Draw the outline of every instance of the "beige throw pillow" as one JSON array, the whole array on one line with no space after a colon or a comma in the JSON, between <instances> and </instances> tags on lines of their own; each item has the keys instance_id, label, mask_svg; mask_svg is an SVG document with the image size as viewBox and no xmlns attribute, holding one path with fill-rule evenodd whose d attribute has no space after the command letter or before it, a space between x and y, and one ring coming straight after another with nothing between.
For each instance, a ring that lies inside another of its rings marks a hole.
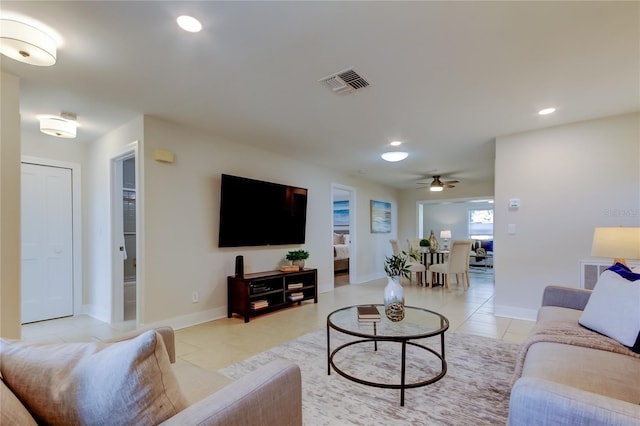
<instances>
[{"instance_id":1,"label":"beige throw pillow","mask_svg":"<svg viewBox=\"0 0 640 426\"><path fill-rule=\"evenodd\" d=\"M18 399L8 388L3 381L0 381L0 425L36 426L37 424L25 407Z\"/></svg>"},{"instance_id":2,"label":"beige throw pillow","mask_svg":"<svg viewBox=\"0 0 640 426\"><path fill-rule=\"evenodd\" d=\"M25 405L40 424L61 425L89 424L93 425L122 424L150 425L160 423L187 407L172 370L162 338L153 331L147 331L136 338L111 344L102 343L30 344L0 340L0 369L6 384Z\"/></svg>"}]
</instances>

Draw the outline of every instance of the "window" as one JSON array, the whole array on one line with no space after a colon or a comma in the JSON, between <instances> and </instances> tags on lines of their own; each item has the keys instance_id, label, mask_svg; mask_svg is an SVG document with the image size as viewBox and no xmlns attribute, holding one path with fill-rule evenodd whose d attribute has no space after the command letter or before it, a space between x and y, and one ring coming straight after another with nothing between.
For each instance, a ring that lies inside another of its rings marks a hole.
<instances>
[{"instance_id":1,"label":"window","mask_svg":"<svg viewBox=\"0 0 640 426\"><path fill-rule=\"evenodd\" d=\"M493 239L493 209L469 209L469 219L468 223L469 229L469 238L473 239L484 240Z\"/></svg>"}]
</instances>

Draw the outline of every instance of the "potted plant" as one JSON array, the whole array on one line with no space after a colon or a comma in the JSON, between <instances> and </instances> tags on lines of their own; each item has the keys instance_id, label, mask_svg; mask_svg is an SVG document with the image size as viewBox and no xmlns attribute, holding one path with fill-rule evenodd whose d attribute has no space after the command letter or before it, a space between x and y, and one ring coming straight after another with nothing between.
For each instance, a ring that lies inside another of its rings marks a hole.
<instances>
[{"instance_id":1,"label":"potted plant","mask_svg":"<svg viewBox=\"0 0 640 426\"><path fill-rule=\"evenodd\" d=\"M408 257L404 251L399 255L394 255L385 258L384 268L388 278L398 281L400 277L409 278L410 276L410 271L407 265L407 261Z\"/></svg>"},{"instance_id":2,"label":"potted plant","mask_svg":"<svg viewBox=\"0 0 640 426\"><path fill-rule=\"evenodd\" d=\"M388 278L388 283L384 290L384 299L385 313L388 319L395 322L400 321L404 318L404 304L403 289L400 283L400 277L409 278L411 272L407 265L408 255L404 251L398 255L394 255L385 258L384 268Z\"/></svg>"},{"instance_id":3,"label":"potted plant","mask_svg":"<svg viewBox=\"0 0 640 426\"><path fill-rule=\"evenodd\" d=\"M310 252L303 249L298 249L296 250L290 250L286 255L286 260L291 261L293 265L298 265L301 269L305 267L304 266L305 260L309 258Z\"/></svg>"},{"instance_id":4,"label":"potted plant","mask_svg":"<svg viewBox=\"0 0 640 426\"><path fill-rule=\"evenodd\" d=\"M422 253L426 253L430 245L430 241L428 239L424 239L424 238L420 240L419 244L422 249Z\"/></svg>"}]
</instances>

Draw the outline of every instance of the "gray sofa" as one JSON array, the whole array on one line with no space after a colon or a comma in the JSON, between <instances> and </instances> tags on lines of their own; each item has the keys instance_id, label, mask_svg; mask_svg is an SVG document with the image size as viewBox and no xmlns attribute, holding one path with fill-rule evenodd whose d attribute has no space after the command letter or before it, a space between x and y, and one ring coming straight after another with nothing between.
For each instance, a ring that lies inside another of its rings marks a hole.
<instances>
[{"instance_id":1,"label":"gray sofa","mask_svg":"<svg viewBox=\"0 0 640 426\"><path fill-rule=\"evenodd\" d=\"M182 395L176 399L186 401L185 405L178 408L176 413L162 423L164 425L223 425L228 426L249 424L267 426L274 425L298 426L302 424L301 377L299 367L295 364L285 361L274 361L209 395L190 406ZM18 397L9 387L9 375L0 379L0 424L36 425L36 416L27 409L28 403ZM162 362L171 370L171 364L176 363L174 333L170 327L155 329L156 344L152 335L147 338L156 348L156 352L151 352L151 358L165 358ZM148 416L144 415L135 424L152 424L157 422L150 421ZM160 373L165 389L169 380L180 382L179 378L174 379ZM137 338L140 333L135 333L117 340L126 342ZM116 420L104 419L99 424L118 424ZM55 402L43 401L50 411ZM1 355L8 357L9 349ZM143 377L135 380L150 380ZM28 400L31 395L22 395ZM104 362L98 368L105 368ZM61 424L71 424L64 420ZM41 380L33 377L28 380ZM44 346L46 352L50 347ZM179 385L184 387L184 381ZM202 370L203 375L208 373Z\"/></svg>"},{"instance_id":2,"label":"gray sofa","mask_svg":"<svg viewBox=\"0 0 640 426\"><path fill-rule=\"evenodd\" d=\"M592 291L555 286L548 286L544 292L542 306L539 310L536 325L521 349L514 376L514 384L511 391L508 424L512 426L533 425L640 425L640 356L614 340L580 326L578 321Z\"/></svg>"}]
</instances>

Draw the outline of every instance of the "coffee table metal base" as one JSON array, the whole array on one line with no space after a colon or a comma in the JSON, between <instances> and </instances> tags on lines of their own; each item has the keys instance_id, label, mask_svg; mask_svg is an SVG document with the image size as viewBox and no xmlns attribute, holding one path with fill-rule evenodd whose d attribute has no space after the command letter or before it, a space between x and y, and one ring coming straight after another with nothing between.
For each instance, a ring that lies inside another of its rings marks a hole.
<instances>
[{"instance_id":1,"label":"coffee table metal base","mask_svg":"<svg viewBox=\"0 0 640 426\"><path fill-rule=\"evenodd\" d=\"M336 347L332 352L330 348L330 331L331 327L327 326L327 343L328 375L331 375L331 367L335 372L349 380L365 385L379 388L400 389L400 405L404 407L404 398L406 389L421 387L437 382L445 376L447 369L447 364L445 358L445 344L444 333L440 333L441 341L441 354L433 349L418 343L401 338L374 338L358 340L347 343ZM340 351L352 345L374 342L374 351L377 351L377 341L391 341L400 343L402 346L401 365L400 384L374 382L360 379L341 370L334 362L334 356ZM420 348L436 356L441 362L441 371L433 377L422 381L411 383L406 383L406 353L407 345L409 345Z\"/></svg>"}]
</instances>

